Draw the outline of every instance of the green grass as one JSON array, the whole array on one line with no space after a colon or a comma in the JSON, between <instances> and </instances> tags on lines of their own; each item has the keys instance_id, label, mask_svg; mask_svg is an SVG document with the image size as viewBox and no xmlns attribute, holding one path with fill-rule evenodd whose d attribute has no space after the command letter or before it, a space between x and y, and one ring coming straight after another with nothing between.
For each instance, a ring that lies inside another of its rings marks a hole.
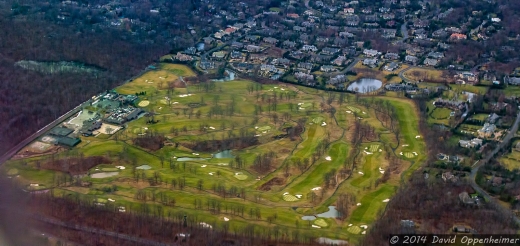
<instances>
[{"instance_id":1,"label":"green grass","mask_svg":"<svg viewBox=\"0 0 520 246\"><path fill-rule=\"evenodd\" d=\"M353 225L353 226L348 227L347 230L349 233L356 234L360 234L362 231L362 229L358 226Z\"/></svg>"},{"instance_id":2,"label":"green grass","mask_svg":"<svg viewBox=\"0 0 520 246\"><path fill-rule=\"evenodd\" d=\"M503 166L507 169L512 171L516 169L520 169L520 152L515 150L512 150L512 152L501 158L500 159L499 161L501 164Z\"/></svg>"},{"instance_id":3,"label":"green grass","mask_svg":"<svg viewBox=\"0 0 520 246\"><path fill-rule=\"evenodd\" d=\"M327 227L328 225L326 221L324 220L326 219L320 218L315 220L314 219L314 224L321 227Z\"/></svg>"},{"instance_id":4,"label":"green grass","mask_svg":"<svg viewBox=\"0 0 520 246\"><path fill-rule=\"evenodd\" d=\"M471 117L471 118L477 120L481 121L485 121L489 116L488 114L476 114L472 116Z\"/></svg>"},{"instance_id":5,"label":"green grass","mask_svg":"<svg viewBox=\"0 0 520 246\"><path fill-rule=\"evenodd\" d=\"M378 212L384 206L387 204L382 202L382 201L392 196L395 192L395 187L388 185L381 185L376 191L369 193L362 197L360 201L361 205L356 208L352 213L349 222L353 224L362 224L360 223L368 224L376 220Z\"/></svg>"},{"instance_id":6,"label":"green grass","mask_svg":"<svg viewBox=\"0 0 520 246\"><path fill-rule=\"evenodd\" d=\"M15 168L12 168L8 170L7 173L8 176L12 176L17 175L19 174L19 170Z\"/></svg>"}]
</instances>

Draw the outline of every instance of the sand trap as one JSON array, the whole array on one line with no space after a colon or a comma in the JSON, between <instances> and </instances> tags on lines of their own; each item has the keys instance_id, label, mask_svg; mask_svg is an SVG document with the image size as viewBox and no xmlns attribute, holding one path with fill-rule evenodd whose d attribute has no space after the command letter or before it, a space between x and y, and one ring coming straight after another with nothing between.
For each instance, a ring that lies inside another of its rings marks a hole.
<instances>
[{"instance_id":1,"label":"sand trap","mask_svg":"<svg viewBox=\"0 0 520 246\"><path fill-rule=\"evenodd\" d=\"M416 152L412 152L413 154L417 156L418 154Z\"/></svg>"},{"instance_id":2,"label":"sand trap","mask_svg":"<svg viewBox=\"0 0 520 246\"><path fill-rule=\"evenodd\" d=\"M224 218L223 217L224 221L229 221L229 218L225 217Z\"/></svg>"},{"instance_id":3,"label":"sand trap","mask_svg":"<svg viewBox=\"0 0 520 246\"><path fill-rule=\"evenodd\" d=\"M174 102L171 104L178 104L178 102Z\"/></svg>"},{"instance_id":4,"label":"sand trap","mask_svg":"<svg viewBox=\"0 0 520 246\"><path fill-rule=\"evenodd\" d=\"M196 153L192 153L193 155L198 156L200 154Z\"/></svg>"},{"instance_id":5,"label":"sand trap","mask_svg":"<svg viewBox=\"0 0 520 246\"><path fill-rule=\"evenodd\" d=\"M414 138L420 138L422 136L418 135Z\"/></svg>"},{"instance_id":6,"label":"sand trap","mask_svg":"<svg viewBox=\"0 0 520 246\"><path fill-rule=\"evenodd\" d=\"M195 94L183 94L179 95L179 97L188 97L193 95Z\"/></svg>"},{"instance_id":7,"label":"sand trap","mask_svg":"<svg viewBox=\"0 0 520 246\"><path fill-rule=\"evenodd\" d=\"M382 149L377 150L380 152L382 152Z\"/></svg>"},{"instance_id":8,"label":"sand trap","mask_svg":"<svg viewBox=\"0 0 520 246\"><path fill-rule=\"evenodd\" d=\"M175 159L178 157L174 156L172 157Z\"/></svg>"},{"instance_id":9,"label":"sand trap","mask_svg":"<svg viewBox=\"0 0 520 246\"><path fill-rule=\"evenodd\" d=\"M210 126L209 128L213 130L216 128Z\"/></svg>"},{"instance_id":10,"label":"sand trap","mask_svg":"<svg viewBox=\"0 0 520 246\"><path fill-rule=\"evenodd\" d=\"M254 136L258 137L262 135L261 134L257 134Z\"/></svg>"},{"instance_id":11,"label":"sand trap","mask_svg":"<svg viewBox=\"0 0 520 246\"><path fill-rule=\"evenodd\" d=\"M40 185L38 184L30 184L31 187L38 187Z\"/></svg>"},{"instance_id":12,"label":"sand trap","mask_svg":"<svg viewBox=\"0 0 520 246\"><path fill-rule=\"evenodd\" d=\"M212 229L212 226L204 222L200 222L199 224L204 228L207 228Z\"/></svg>"},{"instance_id":13,"label":"sand trap","mask_svg":"<svg viewBox=\"0 0 520 246\"><path fill-rule=\"evenodd\" d=\"M403 144L402 147L406 147L410 145L407 144Z\"/></svg>"},{"instance_id":14,"label":"sand trap","mask_svg":"<svg viewBox=\"0 0 520 246\"><path fill-rule=\"evenodd\" d=\"M275 86L274 88L279 88Z\"/></svg>"},{"instance_id":15,"label":"sand trap","mask_svg":"<svg viewBox=\"0 0 520 246\"><path fill-rule=\"evenodd\" d=\"M115 200L110 198L106 199L111 202L115 202Z\"/></svg>"},{"instance_id":16,"label":"sand trap","mask_svg":"<svg viewBox=\"0 0 520 246\"><path fill-rule=\"evenodd\" d=\"M126 211L125 207L118 207L118 211L121 212L126 212Z\"/></svg>"},{"instance_id":17,"label":"sand trap","mask_svg":"<svg viewBox=\"0 0 520 246\"><path fill-rule=\"evenodd\" d=\"M345 112L351 114L353 112L351 111L346 110L348 111Z\"/></svg>"},{"instance_id":18,"label":"sand trap","mask_svg":"<svg viewBox=\"0 0 520 246\"><path fill-rule=\"evenodd\" d=\"M369 155L374 154L372 152L364 151L365 154Z\"/></svg>"},{"instance_id":19,"label":"sand trap","mask_svg":"<svg viewBox=\"0 0 520 246\"><path fill-rule=\"evenodd\" d=\"M403 152L400 152L400 155L403 155Z\"/></svg>"},{"instance_id":20,"label":"sand trap","mask_svg":"<svg viewBox=\"0 0 520 246\"><path fill-rule=\"evenodd\" d=\"M326 159L324 160L331 161L331 157L329 156L328 156L324 158Z\"/></svg>"},{"instance_id":21,"label":"sand trap","mask_svg":"<svg viewBox=\"0 0 520 246\"><path fill-rule=\"evenodd\" d=\"M302 199L300 198L304 195L298 194L294 195L299 199Z\"/></svg>"},{"instance_id":22,"label":"sand trap","mask_svg":"<svg viewBox=\"0 0 520 246\"><path fill-rule=\"evenodd\" d=\"M306 108L299 107L299 110L304 110Z\"/></svg>"},{"instance_id":23,"label":"sand trap","mask_svg":"<svg viewBox=\"0 0 520 246\"><path fill-rule=\"evenodd\" d=\"M115 167L121 170L124 170L126 168L123 166L117 166Z\"/></svg>"},{"instance_id":24,"label":"sand trap","mask_svg":"<svg viewBox=\"0 0 520 246\"><path fill-rule=\"evenodd\" d=\"M362 120L364 118L360 117L357 117L358 120Z\"/></svg>"},{"instance_id":25,"label":"sand trap","mask_svg":"<svg viewBox=\"0 0 520 246\"><path fill-rule=\"evenodd\" d=\"M353 225L354 224L350 224L348 225L349 227Z\"/></svg>"},{"instance_id":26,"label":"sand trap","mask_svg":"<svg viewBox=\"0 0 520 246\"><path fill-rule=\"evenodd\" d=\"M357 203L356 206L361 206L362 204L361 203Z\"/></svg>"},{"instance_id":27,"label":"sand trap","mask_svg":"<svg viewBox=\"0 0 520 246\"><path fill-rule=\"evenodd\" d=\"M283 88L280 89L283 91L285 91L285 89Z\"/></svg>"},{"instance_id":28,"label":"sand trap","mask_svg":"<svg viewBox=\"0 0 520 246\"><path fill-rule=\"evenodd\" d=\"M218 163L219 166L226 166L229 164L227 163Z\"/></svg>"},{"instance_id":29,"label":"sand trap","mask_svg":"<svg viewBox=\"0 0 520 246\"><path fill-rule=\"evenodd\" d=\"M367 148L369 147L365 147L365 150L369 149Z\"/></svg>"},{"instance_id":30,"label":"sand trap","mask_svg":"<svg viewBox=\"0 0 520 246\"><path fill-rule=\"evenodd\" d=\"M325 126L328 125L324 122L322 122L321 126Z\"/></svg>"},{"instance_id":31,"label":"sand trap","mask_svg":"<svg viewBox=\"0 0 520 246\"><path fill-rule=\"evenodd\" d=\"M320 226L312 225L313 228L322 228Z\"/></svg>"},{"instance_id":32,"label":"sand trap","mask_svg":"<svg viewBox=\"0 0 520 246\"><path fill-rule=\"evenodd\" d=\"M287 192L283 193L283 195L288 195L289 193L290 192Z\"/></svg>"},{"instance_id":33,"label":"sand trap","mask_svg":"<svg viewBox=\"0 0 520 246\"><path fill-rule=\"evenodd\" d=\"M256 126L253 128L257 129L260 127Z\"/></svg>"},{"instance_id":34,"label":"sand trap","mask_svg":"<svg viewBox=\"0 0 520 246\"><path fill-rule=\"evenodd\" d=\"M385 203L390 201L390 199L386 199L381 202L384 202Z\"/></svg>"},{"instance_id":35,"label":"sand trap","mask_svg":"<svg viewBox=\"0 0 520 246\"><path fill-rule=\"evenodd\" d=\"M386 172L381 170L380 169L380 173L383 174Z\"/></svg>"},{"instance_id":36,"label":"sand trap","mask_svg":"<svg viewBox=\"0 0 520 246\"><path fill-rule=\"evenodd\" d=\"M151 103L147 100L144 100L138 103L139 108L140 107L145 107L149 105Z\"/></svg>"},{"instance_id":37,"label":"sand trap","mask_svg":"<svg viewBox=\"0 0 520 246\"><path fill-rule=\"evenodd\" d=\"M362 235L366 234L366 231L364 231L360 234L364 234Z\"/></svg>"},{"instance_id":38,"label":"sand trap","mask_svg":"<svg viewBox=\"0 0 520 246\"><path fill-rule=\"evenodd\" d=\"M208 165L203 165L200 167L204 168Z\"/></svg>"},{"instance_id":39,"label":"sand trap","mask_svg":"<svg viewBox=\"0 0 520 246\"><path fill-rule=\"evenodd\" d=\"M362 225L358 227L365 229L366 229L369 227L366 225Z\"/></svg>"},{"instance_id":40,"label":"sand trap","mask_svg":"<svg viewBox=\"0 0 520 246\"><path fill-rule=\"evenodd\" d=\"M213 172L210 172L209 175L213 175Z\"/></svg>"},{"instance_id":41,"label":"sand trap","mask_svg":"<svg viewBox=\"0 0 520 246\"><path fill-rule=\"evenodd\" d=\"M362 113L365 114L367 113L363 111Z\"/></svg>"},{"instance_id":42,"label":"sand trap","mask_svg":"<svg viewBox=\"0 0 520 246\"><path fill-rule=\"evenodd\" d=\"M358 172L359 174L364 175L364 173L362 172Z\"/></svg>"},{"instance_id":43,"label":"sand trap","mask_svg":"<svg viewBox=\"0 0 520 246\"><path fill-rule=\"evenodd\" d=\"M321 189L321 187L315 187L310 190L316 191Z\"/></svg>"},{"instance_id":44,"label":"sand trap","mask_svg":"<svg viewBox=\"0 0 520 246\"><path fill-rule=\"evenodd\" d=\"M299 106L303 104L304 103L298 103Z\"/></svg>"}]
</instances>

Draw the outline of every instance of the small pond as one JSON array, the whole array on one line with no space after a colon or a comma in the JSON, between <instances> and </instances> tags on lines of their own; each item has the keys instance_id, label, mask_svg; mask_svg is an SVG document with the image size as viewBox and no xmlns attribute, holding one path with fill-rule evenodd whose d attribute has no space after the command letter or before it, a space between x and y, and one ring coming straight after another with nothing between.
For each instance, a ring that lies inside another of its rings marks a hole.
<instances>
[{"instance_id":1,"label":"small pond","mask_svg":"<svg viewBox=\"0 0 520 246\"><path fill-rule=\"evenodd\" d=\"M102 172L98 173L95 173L90 175L91 178L106 178L115 176L119 174L119 172Z\"/></svg>"},{"instance_id":2,"label":"small pond","mask_svg":"<svg viewBox=\"0 0 520 246\"><path fill-rule=\"evenodd\" d=\"M138 169L147 170L151 169L151 166L147 165L142 165L135 168Z\"/></svg>"},{"instance_id":3,"label":"small pond","mask_svg":"<svg viewBox=\"0 0 520 246\"><path fill-rule=\"evenodd\" d=\"M221 159L222 158L233 158L235 157L231 154L231 150L226 150L213 154L212 155L213 158Z\"/></svg>"},{"instance_id":4,"label":"small pond","mask_svg":"<svg viewBox=\"0 0 520 246\"><path fill-rule=\"evenodd\" d=\"M335 206L328 206L329 210L326 212L319 214L318 214L315 216L312 215L308 216L302 216L301 219L304 220L314 220L317 218L315 217L328 218L334 218L338 217L339 213L336 209Z\"/></svg>"},{"instance_id":5,"label":"small pond","mask_svg":"<svg viewBox=\"0 0 520 246\"><path fill-rule=\"evenodd\" d=\"M235 80L235 72L228 70L224 70L227 72L225 73L227 76L221 79L215 79L212 81L218 82L222 82Z\"/></svg>"},{"instance_id":6,"label":"small pond","mask_svg":"<svg viewBox=\"0 0 520 246\"><path fill-rule=\"evenodd\" d=\"M347 88L347 90L351 91L355 91L359 93L366 93L380 89L382 85L382 81L375 79L367 78L363 78L350 84Z\"/></svg>"}]
</instances>

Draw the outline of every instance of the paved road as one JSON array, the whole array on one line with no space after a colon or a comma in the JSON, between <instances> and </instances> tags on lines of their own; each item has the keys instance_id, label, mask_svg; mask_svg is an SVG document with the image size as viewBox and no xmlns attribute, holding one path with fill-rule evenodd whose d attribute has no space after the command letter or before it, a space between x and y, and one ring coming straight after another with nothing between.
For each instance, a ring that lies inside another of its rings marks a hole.
<instances>
[{"instance_id":1,"label":"paved road","mask_svg":"<svg viewBox=\"0 0 520 246\"><path fill-rule=\"evenodd\" d=\"M22 141L18 144L5 153L4 155L0 157L0 165L4 163L4 162L8 160L24 147L36 139L44 133L48 131L66 119L70 117L81 110L83 105L88 102L88 101L81 104L53 121L36 132Z\"/></svg>"},{"instance_id":2,"label":"paved road","mask_svg":"<svg viewBox=\"0 0 520 246\"><path fill-rule=\"evenodd\" d=\"M398 74L399 77L404 81L408 83L415 83L418 81L408 80L408 79L404 77L404 73L409 70L413 68L415 68L415 66L410 66L405 69L401 70Z\"/></svg>"},{"instance_id":3,"label":"paved road","mask_svg":"<svg viewBox=\"0 0 520 246\"><path fill-rule=\"evenodd\" d=\"M473 188L484 197L491 202L498 208L507 214L510 214L513 219L515 220L518 225L520 225L520 220L512 211L507 208L502 207L501 205L496 202L495 198L491 197L486 191L476 184L475 179L477 173L479 168L489 162L494 156L496 154L502 149L508 145L511 139L515 136L520 124L520 112L519 112L513 125L506 136L503 139L492 152L488 154L485 158L479 161L472 169L470 176L470 183Z\"/></svg>"}]
</instances>

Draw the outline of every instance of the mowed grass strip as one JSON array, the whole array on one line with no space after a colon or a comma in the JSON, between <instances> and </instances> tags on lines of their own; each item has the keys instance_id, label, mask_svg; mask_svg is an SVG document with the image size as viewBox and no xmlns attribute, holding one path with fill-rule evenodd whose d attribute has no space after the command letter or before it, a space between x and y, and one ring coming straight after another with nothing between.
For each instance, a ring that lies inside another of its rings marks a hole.
<instances>
[{"instance_id":1,"label":"mowed grass strip","mask_svg":"<svg viewBox=\"0 0 520 246\"><path fill-rule=\"evenodd\" d=\"M368 224L376 220L377 213L381 208L387 204L381 201L392 196L395 192L395 187L387 184L382 186L377 190L373 192L369 193L362 197L360 201L361 205L356 208L352 213L349 222L353 224L358 224L363 223Z\"/></svg>"}]
</instances>

